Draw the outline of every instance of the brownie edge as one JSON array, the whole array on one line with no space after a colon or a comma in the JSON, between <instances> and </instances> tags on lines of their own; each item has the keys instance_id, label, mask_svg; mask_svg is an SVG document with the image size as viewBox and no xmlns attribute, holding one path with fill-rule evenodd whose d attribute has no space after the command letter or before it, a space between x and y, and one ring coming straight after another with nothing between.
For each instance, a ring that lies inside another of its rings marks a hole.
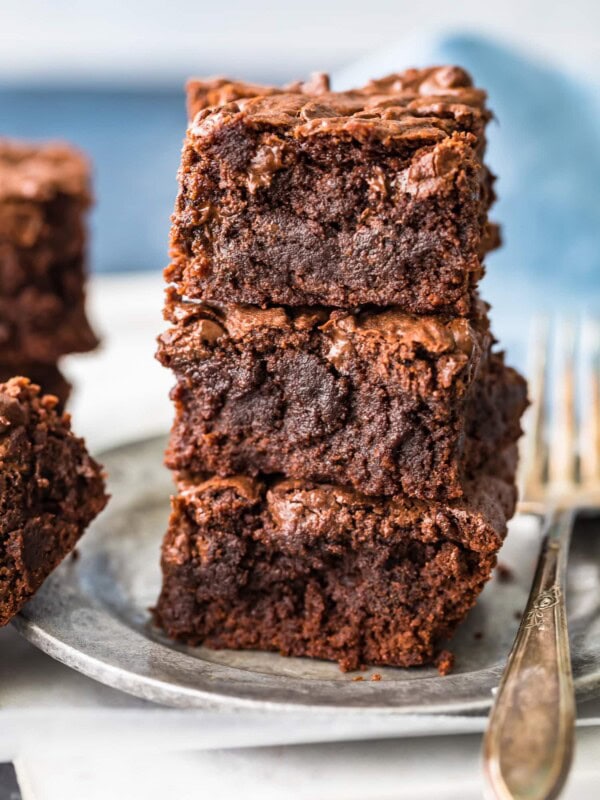
<instances>
[{"instance_id":1,"label":"brownie edge","mask_svg":"<svg viewBox=\"0 0 600 800\"><path fill-rule=\"evenodd\" d=\"M159 361L173 370L178 381L171 394L176 413L165 461L170 469L195 475L284 474L290 478L344 485L368 495L407 495L438 500L461 496L461 479L473 473L496 451L518 440L526 395L525 383L503 364L500 354L489 354L491 337L483 304L478 318L415 317L390 309L358 310L351 313L322 308L299 310L272 307L267 310L235 306L220 309L200 304L179 302L170 293L166 311L174 325L159 338Z\"/></svg>"},{"instance_id":2,"label":"brownie edge","mask_svg":"<svg viewBox=\"0 0 600 800\"><path fill-rule=\"evenodd\" d=\"M14 378L0 385L0 626L6 624L38 589L49 574L75 546L87 526L105 506L107 499L101 466L87 453L84 442L71 432L70 416L56 412L57 398L50 396L42 396L39 387L24 378Z\"/></svg>"}]
</instances>

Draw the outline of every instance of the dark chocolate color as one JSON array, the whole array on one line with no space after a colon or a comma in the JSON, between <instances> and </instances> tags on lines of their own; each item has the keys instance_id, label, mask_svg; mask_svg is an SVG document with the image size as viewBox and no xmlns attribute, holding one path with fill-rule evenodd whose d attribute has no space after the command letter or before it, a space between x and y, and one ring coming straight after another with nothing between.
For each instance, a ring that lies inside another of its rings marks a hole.
<instances>
[{"instance_id":1,"label":"dark chocolate color","mask_svg":"<svg viewBox=\"0 0 600 800\"><path fill-rule=\"evenodd\" d=\"M166 315L173 326L160 337L159 359L174 371L176 416L166 460L179 482L162 551L163 586L154 617L169 636L189 643L337 660L344 670L366 663L405 666L436 662L442 672L451 668L451 656L441 649L488 580L516 503L515 476L520 417L527 401L524 382L494 350L486 312L476 293L485 254L499 243L498 230L486 217L494 198L493 177L483 162L488 112L484 95L458 67L404 71L346 93L331 92L326 75L280 89L218 79L188 83L189 124L179 173L180 189L173 218Z\"/></svg>"},{"instance_id":2,"label":"dark chocolate color","mask_svg":"<svg viewBox=\"0 0 600 800\"><path fill-rule=\"evenodd\" d=\"M98 342L85 315L85 215L91 201L88 164L78 152L65 145L32 145L0 140L0 348L2 361L31 361L53 363L64 353L89 351Z\"/></svg>"}]
</instances>

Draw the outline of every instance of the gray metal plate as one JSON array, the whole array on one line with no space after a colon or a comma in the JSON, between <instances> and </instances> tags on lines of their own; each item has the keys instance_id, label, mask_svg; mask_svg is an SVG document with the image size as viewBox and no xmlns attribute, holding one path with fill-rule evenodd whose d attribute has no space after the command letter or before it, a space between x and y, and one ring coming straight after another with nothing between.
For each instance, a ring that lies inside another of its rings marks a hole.
<instances>
[{"instance_id":1,"label":"gray metal plate","mask_svg":"<svg viewBox=\"0 0 600 800\"><path fill-rule=\"evenodd\" d=\"M161 437L121 447L100 456L108 472L112 501L81 542L78 559L69 558L55 571L14 622L24 636L54 658L110 686L159 703L188 708L252 708L256 710L299 710L312 708L362 712L463 714L488 709L527 597L539 541L538 522L532 517L516 517L500 561L511 569L511 580L492 579L451 645L457 659L453 673L441 678L433 668L406 669L378 668L367 671L359 683L330 663L255 652L214 651L175 645L152 626L148 610L156 600L160 586L159 549L169 512L170 474L161 466L164 441ZM600 691L600 537L589 534L576 536L570 561L569 611L574 673L579 697L590 697ZM382 676L378 682L368 680L375 671Z\"/></svg>"}]
</instances>

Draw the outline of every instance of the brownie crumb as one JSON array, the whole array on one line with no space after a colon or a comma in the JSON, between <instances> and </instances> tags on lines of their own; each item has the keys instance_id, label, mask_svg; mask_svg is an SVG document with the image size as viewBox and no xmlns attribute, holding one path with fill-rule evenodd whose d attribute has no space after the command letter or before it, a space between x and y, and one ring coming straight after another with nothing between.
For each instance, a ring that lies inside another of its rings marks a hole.
<instances>
[{"instance_id":1,"label":"brownie crumb","mask_svg":"<svg viewBox=\"0 0 600 800\"><path fill-rule=\"evenodd\" d=\"M508 583L514 581L514 573L512 569L505 564L499 562L496 569L498 580L503 583Z\"/></svg>"},{"instance_id":2,"label":"brownie crumb","mask_svg":"<svg viewBox=\"0 0 600 800\"><path fill-rule=\"evenodd\" d=\"M378 673L374 673L371 677L371 681L375 681L376 682L381 681L381 675Z\"/></svg>"},{"instance_id":3,"label":"brownie crumb","mask_svg":"<svg viewBox=\"0 0 600 800\"><path fill-rule=\"evenodd\" d=\"M58 400L57 411L63 411L71 394L72 386L55 363L44 363L31 361L21 356L17 358L13 355L13 359L5 360L0 357L0 382L4 383L16 376L25 376L34 384L40 386L43 394L55 396ZM2 317L1 304L0 305L0 318Z\"/></svg>"},{"instance_id":4,"label":"brownie crumb","mask_svg":"<svg viewBox=\"0 0 600 800\"><path fill-rule=\"evenodd\" d=\"M523 611L519 610L516 610L513 615L515 620L520 621L523 615Z\"/></svg>"},{"instance_id":5,"label":"brownie crumb","mask_svg":"<svg viewBox=\"0 0 600 800\"><path fill-rule=\"evenodd\" d=\"M439 653L434 665L436 666L440 675L444 676L448 674L452 671L454 664L454 654L448 650L444 650Z\"/></svg>"},{"instance_id":6,"label":"brownie crumb","mask_svg":"<svg viewBox=\"0 0 600 800\"><path fill-rule=\"evenodd\" d=\"M483 632L479 631L478 631L474 633L474 638L477 640L482 640L484 636Z\"/></svg>"},{"instance_id":7,"label":"brownie crumb","mask_svg":"<svg viewBox=\"0 0 600 800\"><path fill-rule=\"evenodd\" d=\"M90 167L83 155L69 145L51 144L31 144L0 138L0 270L2 277L0 308L2 346L0 353L0 378L3 382L14 376L26 375L42 386L45 392L55 394L64 401L69 385L56 367L57 360L65 354L91 351L99 344L85 313L86 249L86 218L91 202Z\"/></svg>"}]
</instances>

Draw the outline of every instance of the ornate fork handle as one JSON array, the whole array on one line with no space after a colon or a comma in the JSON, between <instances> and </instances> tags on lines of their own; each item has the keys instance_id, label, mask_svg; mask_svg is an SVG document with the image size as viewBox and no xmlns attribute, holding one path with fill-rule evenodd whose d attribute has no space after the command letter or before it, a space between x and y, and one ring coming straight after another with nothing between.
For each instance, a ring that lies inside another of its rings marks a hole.
<instances>
[{"instance_id":1,"label":"ornate fork handle","mask_svg":"<svg viewBox=\"0 0 600 800\"><path fill-rule=\"evenodd\" d=\"M567 552L574 521L574 511L553 512L547 519L545 535L529 600L499 687L486 734L483 753L486 776L497 798L521 800L546 800L557 797L568 774L573 752L575 706L565 605L565 583Z\"/></svg>"}]
</instances>

